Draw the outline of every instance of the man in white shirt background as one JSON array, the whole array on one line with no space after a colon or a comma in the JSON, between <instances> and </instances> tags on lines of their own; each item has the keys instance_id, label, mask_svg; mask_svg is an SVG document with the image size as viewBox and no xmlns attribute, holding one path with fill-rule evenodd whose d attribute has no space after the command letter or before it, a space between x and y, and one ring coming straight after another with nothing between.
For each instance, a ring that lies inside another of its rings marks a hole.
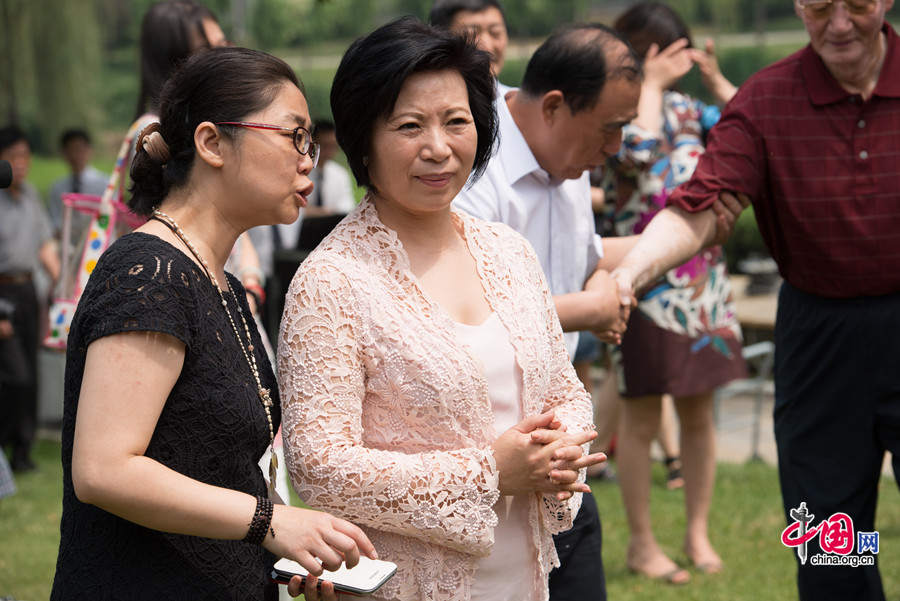
<instances>
[{"instance_id":1,"label":"man in white shirt background","mask_svg":"<svg viewBox=\"0 0 900 601\"><path fill-rule=\"evenodd\" d=\"M589 330L614 343L624 331L629 312L608 272L634 242L626 237L601 241L594 230L588 172L619 151L622 127L636 116L641 82L640 60L612 30L595 24L568 27L553 34L534 54L526 69L521 89L509 91L497 99L500 144L484 175L455 199L454 206L486 220L504 222L524 235L534 247L550 286L571 358L575 351L579 330ZM585 494L573 529L554 537L562 565L550 574L550 600L606 599L601 550L602 542L601 527L593 495Z\"/></svg>"}]
</instances>

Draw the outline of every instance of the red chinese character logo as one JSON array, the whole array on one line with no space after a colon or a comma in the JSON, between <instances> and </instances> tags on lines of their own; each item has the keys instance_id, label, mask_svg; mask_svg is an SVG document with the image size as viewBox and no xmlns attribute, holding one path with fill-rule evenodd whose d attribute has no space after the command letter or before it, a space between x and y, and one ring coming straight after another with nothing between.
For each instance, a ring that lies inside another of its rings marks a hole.
<instances>
[{"instance_id":1,"label":"red chinese character logo","mask_svg":"<svg viewBox=\"0 0 900 601\"><path fill-rule=\"evenodd\" d=\"M855 540L854 535L854 529L852 520L847 514L841 513L835 513L827 520L823 521L820 525L820 535L819 542L821 549L825 552L835 553L841 555L847 555L851 553L853 549Z\"/></svg>"},{"instance_id":2,"label":"red chinese character logo","mask_svg":"<svg viewBox=\"0 0 900 601\"><path fill-rule=\"evenodd\" d=\"M851 517L844 513L834 513L831 517L812 527L814 516L807 509L804 501L799 507L791 510L789 515L795 521L782 531L781 540L786 547L795 548L802 565L806 565L807 555L807 543L817 537L819 538L819 546L823 552L841 555L849 555L853 550L855 541L853 521Z\"/></svg>"}]
</instances>

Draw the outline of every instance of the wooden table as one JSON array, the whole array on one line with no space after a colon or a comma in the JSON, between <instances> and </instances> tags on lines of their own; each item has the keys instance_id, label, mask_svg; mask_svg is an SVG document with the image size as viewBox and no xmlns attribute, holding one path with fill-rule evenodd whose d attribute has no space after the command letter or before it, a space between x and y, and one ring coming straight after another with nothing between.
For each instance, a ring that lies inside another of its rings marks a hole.
<instances>
[{"instance_id":1,"label":"wooden table","mask_svg":"<svg viewBox=\"0 0 900 601\"><path fill-rule=\"evenodd\" d=\"M751 277L744 275L730 275L729 278L732 285L738 319L742 327L746 330L761 330L774 333L775 318L777 309L777 293L748 296L744 293Z\"/></svg>"}]
</instances>

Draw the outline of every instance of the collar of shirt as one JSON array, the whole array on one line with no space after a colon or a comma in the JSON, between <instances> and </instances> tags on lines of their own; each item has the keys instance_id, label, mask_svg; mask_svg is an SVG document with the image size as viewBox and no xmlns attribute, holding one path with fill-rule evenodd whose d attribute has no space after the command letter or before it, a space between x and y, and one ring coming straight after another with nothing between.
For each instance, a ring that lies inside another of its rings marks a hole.
<instances>
[{"instance_id":1,"label":"collar of shirt","mask_svg":"<svg viewBox=\"0 0 900 601\"><path fill-rule=\"evenodd\" d=\"M825 105L841 101L853 94L842 88L829 71L820 57L808 44L803 53L801 59L801 71L805 80L811 102L816 105ZM881 31L886 35L886 54L877 85L872 95L886 97L900 97L900 47L896 33L889 23L885 22Z\"/></svg>"},{"instance_id":2,"label":"collar of shirt","mask_svg":"<svg viewBox=\"0 0 900 601\"><path fill-rule=\"evenodd\" d=\"M496 103L498 115L500 140L502 140L503 148L500 158L509 183L513 185L527 175L534 173L541 179L549 183L549 174L541 168L529 146L514 120L503 96L498 96Z\"/></svg>"}]
</instances>

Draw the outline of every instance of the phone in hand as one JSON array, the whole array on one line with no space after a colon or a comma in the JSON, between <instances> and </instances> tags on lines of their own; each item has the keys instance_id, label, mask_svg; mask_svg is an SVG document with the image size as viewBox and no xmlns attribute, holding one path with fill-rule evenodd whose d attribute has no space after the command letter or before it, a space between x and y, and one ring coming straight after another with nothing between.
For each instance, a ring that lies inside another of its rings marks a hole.
<instances>
[{"instance_id":1,"label":"phone in hand","mask_svg":"<svg viewBox=\"0 0 900 601\"><path fill-rule=\"evenodd\" d=\"M336 571L325 571L318 579L333 582L336 592L354 595L367 595L376 591L395 574L397 567L396 563L380 560L374 560L362 555L359 562L354 568L350 569L343 565ZM309 572L302 566L293 560L282 558L274 565L271 575L272 580L281 584L287 584L295 574L305 579Z\"/></svg>"}]
</instances>

